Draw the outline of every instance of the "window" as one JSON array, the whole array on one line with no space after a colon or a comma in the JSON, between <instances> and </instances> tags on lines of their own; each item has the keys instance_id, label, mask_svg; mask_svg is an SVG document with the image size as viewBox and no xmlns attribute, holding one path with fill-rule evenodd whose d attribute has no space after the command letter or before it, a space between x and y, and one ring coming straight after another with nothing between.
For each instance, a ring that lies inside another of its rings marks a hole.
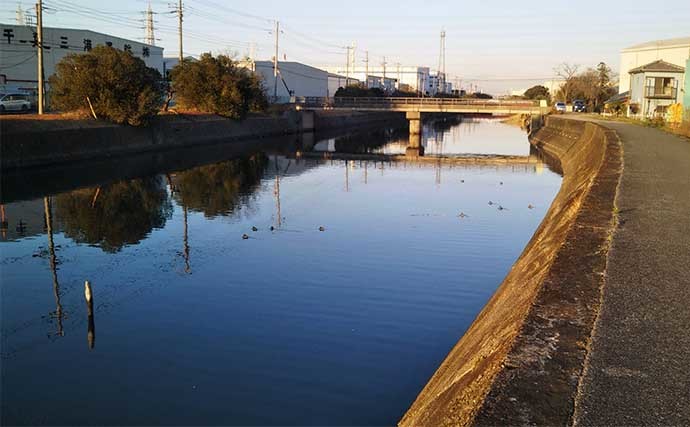
<instances>
[{"instance_id":1,"label":"window","mask_svg":"<svg viewBox=\"0 0 690 427\"><path fill-rule=\"evenodd\" d=\"M675 79L671 78L657 77L654 84L655 92L654 90L655 95L665 95L672 96L672 90L674 87L674 83Z\"/></svg>"},{"instance_id":2,"label":"window","mask_svg":"<svg viewBox=\"0 0 690 427\"><path fill-rule=\"evenodd\" d=\"M651 97L668 97L672 98L676 96L678 80L671 77L648 77L646 80L646 96Z\"/></svg>"}]
</instances>

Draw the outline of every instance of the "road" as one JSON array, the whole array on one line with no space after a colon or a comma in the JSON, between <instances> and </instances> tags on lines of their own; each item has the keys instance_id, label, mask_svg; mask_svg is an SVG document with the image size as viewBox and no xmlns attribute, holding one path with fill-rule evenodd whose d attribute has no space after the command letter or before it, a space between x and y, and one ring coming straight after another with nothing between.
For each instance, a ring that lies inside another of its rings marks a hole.
<instances>
[{"instance_id":1,"label":"road","mask_svg":"<svg viewBox=\"0 0 690 427\"><path fill-rule=\"evenodd\" d=\"M620 222L609 254L607 276L600 313L593 334L592 344L576 403L573 424L582 426L625 425L690 425L690 141L655 129L620 122L600 122L616 131L622 140L624 155L624 166L617 202Z\"/></svg>"}]
</instances>

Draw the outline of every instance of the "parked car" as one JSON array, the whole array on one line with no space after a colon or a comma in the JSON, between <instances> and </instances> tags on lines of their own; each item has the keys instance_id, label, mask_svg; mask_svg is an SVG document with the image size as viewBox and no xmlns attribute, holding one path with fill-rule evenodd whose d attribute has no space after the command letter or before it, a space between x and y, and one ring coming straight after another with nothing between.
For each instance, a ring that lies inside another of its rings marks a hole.
<instances>
[{"instance_id":1,"label":"parked car","mask_svg":"<svg viewBox=\"0 0 690 427\"><path fill-rule=\"evenodd\" d=\"M587 107L585 101L581 100L574 100L573 103L573 112L580 113L585 113L587 109Z\"/></svg>"},{"instance_id":2,"label":"parked car","mask_svg":"<svg viewBox=\"0 0 690 427\"><path fill-rule=\"evenodd\" d=\"M567 111L566 104L565 102L556 102L555 104L555 108L558 113L564 113Z\"/></svg>"},{"instance_id":3,"label":"parked car","mask_svg":"<svg viewBox=\"0 0 690 427\"><path fill-rule=\"evenodd\" d=\"M0 112L11 111L29 111L31 108L31 104L27 95L12 93L14 94L0 94Z\"/></svg>"}]
</instances>

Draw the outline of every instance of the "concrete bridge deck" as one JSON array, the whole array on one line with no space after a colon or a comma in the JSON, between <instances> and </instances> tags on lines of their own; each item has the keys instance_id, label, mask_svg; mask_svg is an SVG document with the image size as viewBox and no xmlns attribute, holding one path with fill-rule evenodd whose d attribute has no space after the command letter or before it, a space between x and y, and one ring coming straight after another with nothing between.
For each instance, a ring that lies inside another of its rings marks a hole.
<instances>
[{"instance_id":1,"label":"concrete bridge deck","mask_svg":"<svg viewBox=\"0 0 690 427\"><path fill-rule=\"evenodd\" d=\"M421 97L338 97L333 99L313 98L305 98L304 105L308 108L326 108L335 110L358 111L375 111L429 113L453 113L506 115L521 114L539 115L548 112L548 107L541 107L538 101L515 100L473 99Z\"/></svg>"}]
</instances>

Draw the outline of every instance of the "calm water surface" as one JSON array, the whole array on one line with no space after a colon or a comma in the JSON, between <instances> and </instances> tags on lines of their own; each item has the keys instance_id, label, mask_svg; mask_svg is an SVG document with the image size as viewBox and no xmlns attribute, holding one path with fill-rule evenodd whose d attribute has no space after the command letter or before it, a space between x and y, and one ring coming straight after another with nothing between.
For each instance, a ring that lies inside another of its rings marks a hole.
<instances>
[{"instance_id":1,"label":"calm water surface","mask_svg":"<svg viewBox=\"0 0 690 427\"><path fill-rule=\"evenodd\" d=\"M394 425L506 275L542 219L560 184L560 177L542 165L471 166L347 161L295 160L285 145L277 149L250 149L222 162L127 179L114 172L106 181L83 186L67 178L31 179L6 191L3 207L4 225L0 243L2 346L2 424L92 424ZM469 119L425 126L423 140L427 154L499 153L529 156L529 146L524 132L492 120ZM384 153L404 152L407 136L391 129L367 135L350 135L315 142L314 150ZM84 295L84 280L92 282L95 315L89 320ZM62 189L42 195L40 187L54 188L58 179Z\"/></svg>"}]
</instances>

